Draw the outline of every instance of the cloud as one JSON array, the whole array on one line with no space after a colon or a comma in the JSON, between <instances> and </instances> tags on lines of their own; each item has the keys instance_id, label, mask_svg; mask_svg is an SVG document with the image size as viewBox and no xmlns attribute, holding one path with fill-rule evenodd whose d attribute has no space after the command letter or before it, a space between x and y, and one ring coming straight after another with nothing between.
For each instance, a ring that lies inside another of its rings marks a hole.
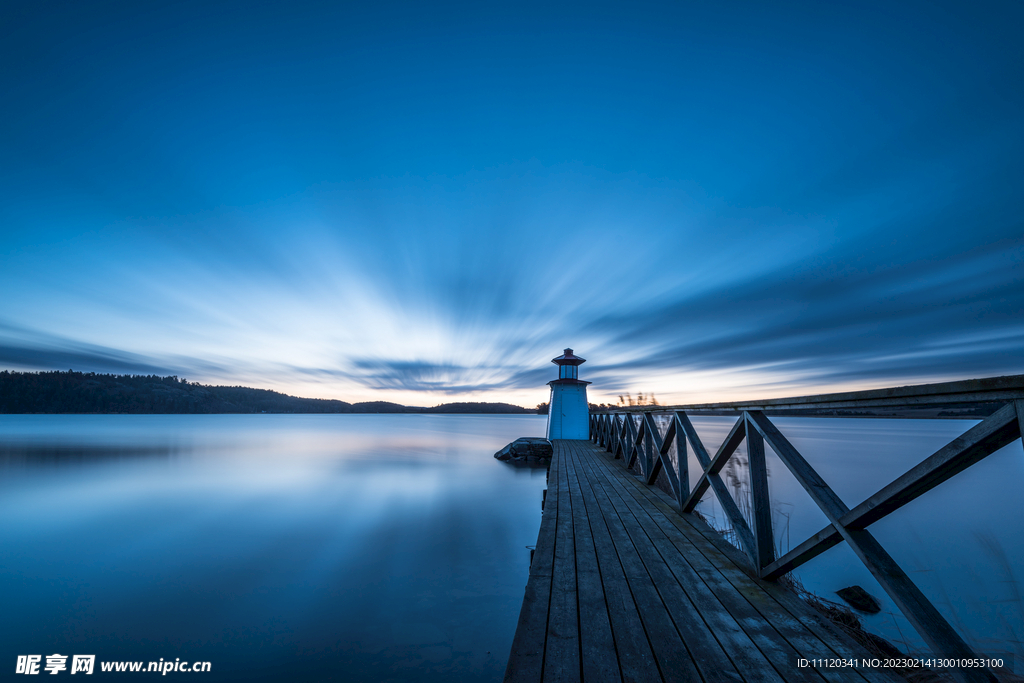
<instances>
[{"instance_id":1,"label":"cloud","mask_svg":"<svg viewBox=\"0 0 1024 683\"><path fill-rule=\"evenodd\" d=\"M839 383L855 380L924 377L955 377L1024 371L1024 238L997 243L967 254L949 254L931 261L914 261L907 254L902 261L886 262L891 255L882 247L870 259L854 267L812 262L730 284L654 307L641 307L629 313L603 316L590 323L594 333L610 335L615 348L639 350L618 364L602 366L594 376L611 380L671 369L683 371L726 370L736 368L768 368L791 375L798 382Z\"/></svg>"},{"instance_id":2,"label":"cloud","mask_svg":"<svg viewBox=\"0 0 1024 683\"><path fill-rule=\"evenodd\" d=\"M351 370L305 368L293 368L300 374L350 380L370 390L425 392L450 395L482 393L521 389L535 389L542 386L554 376L550 368L522 368L507 366L464 366L426 362L379 359L363 359L353 361Z\"/></svg>"},{"instance_id":3,"label":"cloud","mask_svg":"<svg viewBox=\"0 0 1024 683\"><path fill-rule=\"evenodd\" d=\"M184 357L155 357L39 332L10 324L0 323L0 364L10 368L29 370L57 370L72 369L76 371L118 374L184 375L188 373L226 373L227 367L207 360Z\"/></svg>"},{"instance_id":4,"label":"cloud","mask_svg":"<svg viewBox=\"0 0 1024 683\"><path fill-rule=\"evenodd\" d=\"M74 369L78 371L123 374L153 374L164 375L175 374L172 369L164 365L154 364L152 360L138 355L112 349L82 344L65 347L19 345L0 343L0 363L10 367L32 369Z\"/></svg>"}]
</instances>

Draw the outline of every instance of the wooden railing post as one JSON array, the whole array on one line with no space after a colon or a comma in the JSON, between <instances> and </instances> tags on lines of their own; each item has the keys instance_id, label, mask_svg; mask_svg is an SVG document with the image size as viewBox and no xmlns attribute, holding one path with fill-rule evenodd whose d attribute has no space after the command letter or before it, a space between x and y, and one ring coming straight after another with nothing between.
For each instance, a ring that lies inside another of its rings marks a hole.
<instances>
[{"instance_id":1,"label":"wooden railing post","mask_svg":"<svg viewBox=\"0 0 1024 683\"><path fill-rule=\"evenodd\" d=\"M656 427L653 422L653 416L648 412L644 412L641 419L645 435L644 460L643 475L648 484L653 484L657 473L653 471L655 467L655 461L654 457L656 440L660 440Z\"/></svg>"},{"instance_id":2,"label":"wooden railing post","mask_svg":"<svg viewBox=\"0 0 1024 683\"><path fill-rule=\"evenodd\" d=\"M747 423L746 436L748 459L748 469L751 493L753 533L755 538L757 553L756 562L758 571L772 563L775 559L774 539L772 525L770 499L763 437L750 423L750 412L744 412L744 419Z\"/></svg>"},{"instance_id":3,"label":"wooden railing post","mask_svg":"<svg viewBox=\"0 0 1024 683\"><path fill-rule=\"evenodd\" d=\"M630 450L625 462L627 469L632 467L639 455L638 449L642 446L643 433L642 428L642 424L639 426L634 422L631 415L627 415L628 423L630 431Z\"/></svg>"},{"instance_id":4,"label":"wooden railing post","mask_svg":"<svg viewBox=\"0 0 1024 683\"><path fill-rule=\"evenodd\" d=\"M687 436L679 427L679 419L673 414L672 424L675 434L675 440L677 452L677 473L679 484L677 492L677 502L681 511L690 494L688 467L688 457Z\"/></svg>"},{"instance_id":5,"label":"wooden railing post","mask_svg":"<svg viewBox=\"0 0 1024 683\"><path fill-rule=\"evenodd\" d=\"M621 458L625 459L629 456L630 448L629 438L630 436L629 428L626 422L628 415L622 415L622 421L619 430L619 439L614 456L617 459Z\"/></svg>"},{"instance_id":6,"label":"wooden railing post","mask_svg":"<svg viewBox=\"0 0 1024 683\"><path fill-rule=\"evenodd\" d=\"M645 482L649 485L653 485L656 481L659 474L662 468L661 449L663 441L656 425L652 414L648 412L643 415L646 432L649 436L645 450L647 461L647 466L644 473Z\"/></svg>"}]
</instances>

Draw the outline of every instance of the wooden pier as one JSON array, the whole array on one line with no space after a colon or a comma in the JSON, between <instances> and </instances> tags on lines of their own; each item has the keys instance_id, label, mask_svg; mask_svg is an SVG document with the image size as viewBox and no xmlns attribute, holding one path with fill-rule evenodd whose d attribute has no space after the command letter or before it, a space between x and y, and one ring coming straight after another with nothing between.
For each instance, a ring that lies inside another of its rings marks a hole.
<instances>
[{"instance_id":1,"label":"wooden pier","mask_svg":"<svg viewBox=\"0 0 1024 683\"><path fill-rule=\"evenodd\" d=\"M839 542L847 542L939 657L973 658L975 654L865 528L1014 440L1024 431L1024 375L1001 378L761 402L628 409L591 416L591 441L555 440L540 531L505 678L505 682L603 681L903 681L882 668L799 666L801 661L877 658L775 580ZM776 428L769 415L968 418L982 421L853 509L848 508ZM779 559L774 553L764 457L767 442L831 521L827 527ZM753 511L748 525L718 475L743 440L747 441ZM737 415L737 423L713 457L706 451L686 414ZM720 501L743 551L732 546L691 511L709 487ZM986 668L951 668L944 671L962 683L994 682L997 678ZM691 491L686 466L688 442L703 472ZM668 416L668 429L663 434L654 415ZM652 485L660 478L672 495Z\"/></svg>"},{"instance_id":2,"label":"wooden pier","mask_svg":"<svg viewBox=\"0 0 1024 683\"><path fill-rule=\"evenodd\" d=\"M873 656L840 634L829 622L781 586L752 578L745 569L744 557L697 517L675 513L670 497L636 478L590 441L555 440L541 528L505 681L628 681L889 681L894 679L872 669L821 670L798 666L798 659L867 658Z\"/></svg>"}]
</instances>

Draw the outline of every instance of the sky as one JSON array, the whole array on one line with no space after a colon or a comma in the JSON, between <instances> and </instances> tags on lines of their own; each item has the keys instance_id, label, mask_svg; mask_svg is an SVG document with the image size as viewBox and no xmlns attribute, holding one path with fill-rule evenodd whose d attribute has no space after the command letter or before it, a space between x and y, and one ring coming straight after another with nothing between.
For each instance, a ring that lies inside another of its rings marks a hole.
<instances>
[{"instance_id":1,"label":"sky","mask_svg":"<svg viewBox=\"0 0 1024 683\"><path fill-rule=\"evenodd\" d=\"M177 375L195 382L263 387L303 396L427 405L462 400L506 401L530 406L547 399L552 359L569 346L588 361L580 370L594 403L641 391L669 403L758 398L1024 373L1024 48L1022 3L599 3L36 2L0 4L0 368Z\"/></svg>"}]
</instances>

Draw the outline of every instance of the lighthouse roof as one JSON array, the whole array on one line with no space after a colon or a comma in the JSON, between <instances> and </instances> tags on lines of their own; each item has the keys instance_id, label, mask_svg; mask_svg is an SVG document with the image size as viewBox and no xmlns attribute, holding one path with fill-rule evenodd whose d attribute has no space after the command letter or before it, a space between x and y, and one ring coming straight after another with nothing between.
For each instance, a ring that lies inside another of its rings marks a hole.
<instances>
[{"instance_id":1,"label":"lighthouse roof","mask_svg":"<svg viewBox=\"0 0 1024 683\"><path fill-rule=\"evenodd\" d=\"M573 354L573 349L569 348L566 348L563 355L552 359L552 363L560 365L575 365L577 366L585 362L585 359L578 357Z\"/></svg>"}]
</instances>

